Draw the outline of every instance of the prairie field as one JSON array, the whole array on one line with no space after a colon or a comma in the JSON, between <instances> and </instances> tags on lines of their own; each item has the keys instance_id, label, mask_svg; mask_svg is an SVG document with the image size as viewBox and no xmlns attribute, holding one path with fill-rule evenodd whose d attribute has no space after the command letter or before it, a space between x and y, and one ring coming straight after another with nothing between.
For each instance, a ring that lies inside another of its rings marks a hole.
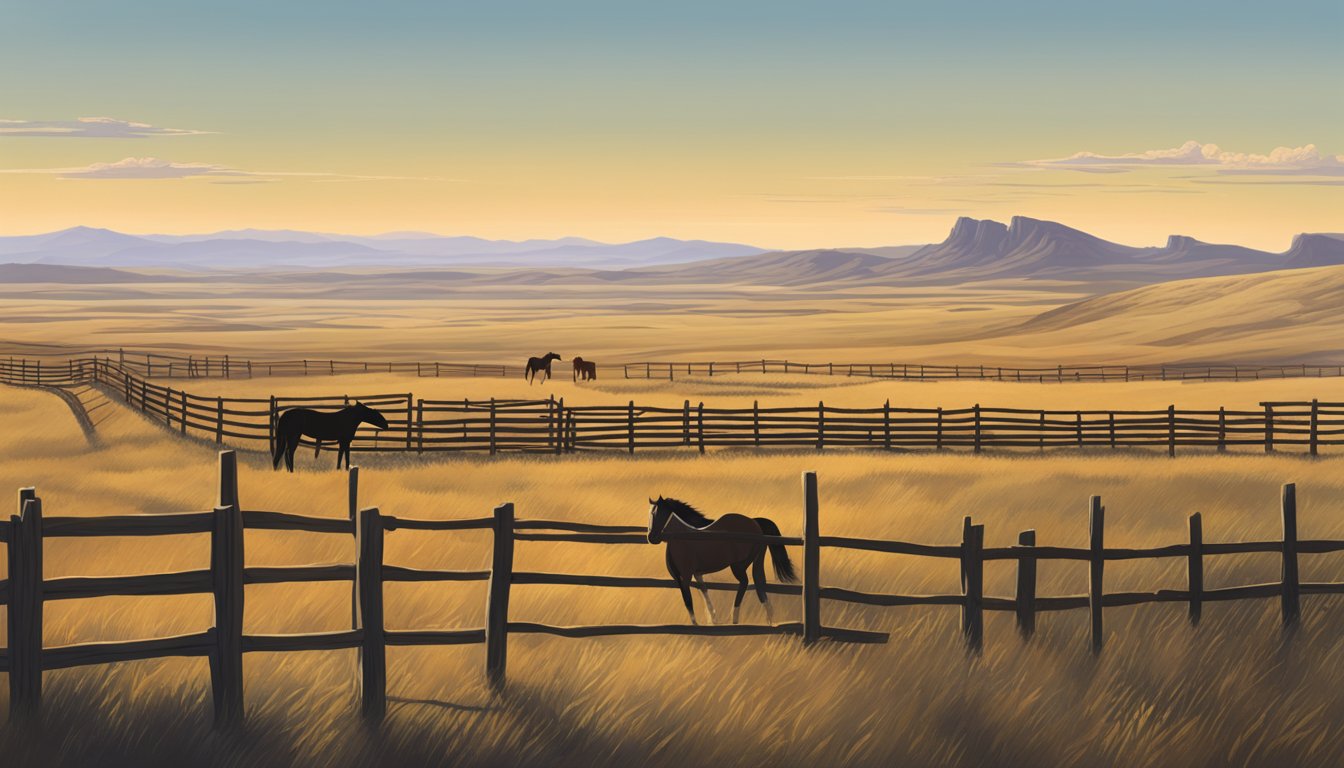
<instances>
[{"instance_id":1,"label":"prairie field","mask_svg":"<svg viewBox=\"0 0 1344 768\"><path fill-rule=\"evenodd\" d=\"M507 689L496 695L484 683L484 646L389 649L389 717L380 731L359 723L354 650L246 656L247 721L239 733L211 731L208 669L204 659L143 661L47 672L42 730L0 729L0 750L24 764L323 764L700 765L740 761L786 765L1188 765L1337 763L1344 755L1341 645L1344 615L1338 596L1305 596L1301 630L1284 636L1274 599L1207 604L1201 626L1190 628L1181 603L1106 609L1106 646L1098 658L1089 653L1086 610L1043 614L1033 640L1021 641L1007 613L988 612L984 654L974 659L963 649L955 607L877 608L826 602L825 624L891 632L889 645L802 644L795 638L617 637L579 640L513 635ZM1034 528L1041 545L1086 546L1088 496L1101 495L1107 508L1107 546L1151 546L1183 542L1189 513L1203 513L1206 541L1273 539L1279 535L1279 487L1297 482L1302 538L1344 538L1344 480L1333 457L1075 452L1024 455L908 454L726 451L603 456L432 458L359 454L362 504L407 517L478 517L505 500L516 503L519 516L627 525L647 522L647 496L662 494L691 501L712 517L732 511L773 518L788 536L800 533L802 471L819 472L823 533L956 544L964 514L986 525L986 546L1011 545L1020 530ZM1253 404L1264 399L1340 398L1337 379L1204 384L910 384L824 377L732 376L669 382L610 379L578 386L561 376L544 387L500 379L436 379L373 375L190 382L200 395L330 394L414 390L418 397L512 397L547 392L584 402L693 400L934 405L984 404L1081 408ZM94 389L81 393L97 426L98 446L88 446L64 403L47 393L6 387L0 400L0 486L36 486L49 516L207 510L214 501L215 445L173 435ZM45 644L142 638L202 630L213 620L208 595L51 601L46 606ZM685 612L673 591L520 585L513 592L511 619L557 624L682 622ZM63 539L47 541L45 576L110 575L207 567L207 538L180 536L143 539ZM274 473L261 452L240 453L242 506L340 518L346 512L345 474L301 454L296 474ZM921 594L960 591L955 561L823 549L822 584L867 591ZM250 585L244 626L248 632L311 632L350 626L348 584ZM387 585L389 629L474 628L484 623L485 585L469 583ZM664 576L660 547L519 542L515 566L521 570L637 576ZM488 568L489 533L389 532L386 562L426 568ZM351 562L355 544L340 535L249 531L247 565ZM1111 563L1107 568L1107 590L1183 588L1182 559ZM1278 559L1270 554L1208 557L1208 588L1278 580ZM1082 594L1088 577L1083 563L1041 563L1039 594ZM1303 555L1303 580L1340 581L1344 557ZM986 594L1012 595L1013 566L989 563ZM776 621L798 619L798 599L775 595ZM743 622L765 620L753 596L747 595ZM721 619L731 593L715 592Z\"/></svg>"}]
</instances>

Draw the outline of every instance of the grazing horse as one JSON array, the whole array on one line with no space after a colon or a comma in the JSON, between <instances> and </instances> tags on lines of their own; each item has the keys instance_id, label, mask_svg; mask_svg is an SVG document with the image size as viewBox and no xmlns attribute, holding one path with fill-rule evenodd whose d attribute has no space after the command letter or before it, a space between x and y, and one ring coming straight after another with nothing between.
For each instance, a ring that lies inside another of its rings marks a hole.
<instances>
[{"instance_id":1,"label":"grazing horse","mask_svg":"<svg viewBox=\"0 0 1344 768\"><path fill-rule=\"evenodd\" d=\"M702 575L730 568L739 584L735 599L732 622L738 624L741 602L748 586L747 569L751 567L757 595L766 612L767 623L773 624L772 610L766 590L765 557L767 548L772 557L777 578L783 582L796 582L793 565L783 544L694 538L693 531L780 535L778 525L766 518L752 518L738 514L727 514L713 521L687 503L661 496L656 500L650 499L650 521L647 538L650 543L657 544L666 539L666 565L671 576L677 582L692 624L697 624L689 588L692 577L702 594L712 623L717 621Z\"/></svg>"},{"instance_id":2,"label":"grazing horse","mask_svg":"<svg viewBox=\"0 0 1344 768\"><path fill-rule=\"evenodd\" d=\"M339 446L337 468L341 468L342 460L349 467L350 445L360 424L367 423L379 429L388 429L388 422L380 412L361 403L357 403L334 412L320 412L305 408L293 408L287 410L278 418L273 459L273 468L278 469L282 455L289 471L294 472L293 457L302 436L308 436L316 440L319 453L323 441L337 441Z\"/></svg>"},{"instance_id":3,"label":"grazing horse","mask_svg":"<svg viewBox=\"0 0 1344 768\"><path fill-rule=\"evenodd\" d=\"M580 357L574 357L573 361L574 381L583 380L594 380L597 378L596 369L596 363L587 361Z\"/></svg>"},{"instance_id":4,"label":"grazing horse","mask_svg":"<svg viewBox=\"0 0 1344 768\"><path fill-rule=\"evenodd\" d=\"M532 357L528 360L525 372L525 378L532 384L537 375L544 372L546 380L551 377L551 363L556 360L561 360L561 355L551 352L542 357Z\"/></svg>"}]
</instances>

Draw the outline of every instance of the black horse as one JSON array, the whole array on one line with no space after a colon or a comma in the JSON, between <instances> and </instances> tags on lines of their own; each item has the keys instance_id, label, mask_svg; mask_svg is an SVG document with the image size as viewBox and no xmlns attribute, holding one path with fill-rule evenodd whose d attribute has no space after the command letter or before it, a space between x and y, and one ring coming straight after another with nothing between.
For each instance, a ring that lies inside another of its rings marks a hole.
<instances>
[{"instance_id":1,"label":"black horse","mask_svg":"<svg viewBox=\"0 0 1344 768\"><path fill-rule=\"evenodd\" d=\"M305 408L288 409L278 418L272 468L278 469L283 455L288 471L293 472L294 468L293 458L302 435L315 439L319 453L322 441L335 441L339 444L337 468L341 468L343 459L347 469L349 464L350 445L360 424L367 423L379 429L388 429L387 420L380 412L358 402L334 412L320 412Z\"/></svg>"},{"instance_id":2,"label":"black horse","mask_svg":"<svg viewBox=\"0 0 1344 768\"><path fill-rule=\"evenodd\" d=\"M532 357L528 360L525 372L525 379L532 383L538 374L544 373L547 380L551 375L551 362L562 359L560 355L551 351L542 357Z\"/></svg>"},{"instance_id":3,"label":"black horse","mask_svg":"<svg viewBox=\"0 0 1344 768\"><path fill-rule=\"evenodd\" d=\"M586 361L580 357L574 357L572 361L574 374L574 381L585 380L596 380L596 362Z\"/></svg>"}]
</instances>

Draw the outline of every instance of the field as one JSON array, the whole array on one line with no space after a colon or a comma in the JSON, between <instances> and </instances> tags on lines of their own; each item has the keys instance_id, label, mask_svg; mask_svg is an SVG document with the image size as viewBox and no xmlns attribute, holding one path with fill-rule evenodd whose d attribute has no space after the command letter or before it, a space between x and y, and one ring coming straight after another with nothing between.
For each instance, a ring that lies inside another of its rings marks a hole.
<instances>
[{"instance_id":1,"label":"field","mask_svg":"<svg viewBox=\"0 0 1344 768\"><path fill-rule=\"evenodd\" d=\"M892 632L889 645L801 647L795 638L513 638L508 689L496 697L484 684L482 646L389 651L389 719L379 734L359 727L353 651L247 655L247 722L241 734L212 734L205 661L150 661L47 673L45 735L0 727L0 749L20 762L80 764L96 756L231 764L479 763L684 765L734 761L781 764L1182 764L1335 762L1344 752L1344 740L1332 726L1344 713L1335 692L1344 681L1336 636L1344 627L1338 598L1307 596L1302 630L1285 638L1273 600L1208 605L1198 630L1186 625L1183 604L1107 609L1107 647L1097 659L1088 650L1085 611L1046 614L1030 644L1018 639L1009 614L988 615L984 656L971 660L959 640L956 608L870 608L825 604L826 623ZM360 455L362 504L417 517L478 517L503 500L516 502L519 516L624 524L644 524L649 494L685 497L713 516L734 510L769 515L790 535L801 527L800 471L820 473L823 533L955 544L965 513L986 525L987 546L1009 545L1021 529L1036 528L1039 544L1086 545L1088 496L1100 493L1108 509L1108 544L1140 546L1182 542L1188 513L1201 510L1208 542L1277 537L1279 485L1298 482L1303 538L1344 536L1344 483L1333 459L1248 455L1167 457L1103 452L1013 456L798 452L452 460ZM181 511L207 508L213 501L214 445L176 437L94 392L84 393L98 424L100 447L88 448L63 402L45 393L7 388L0 403L0 486L37 485L49 515ZM561 379L544 389L567 398L795 402L1019 405L1056 407L1251 404L1263 399L1340 398L1336 379L1211 384L1052 385L914 384L746 375L674 383L608 380L583 388ZM208 597L161 597L62 601L47 604L46 644L125 639L199 630L211 621ZM684 611L671 591L525 586L515 589L512 616L555 624L683 621ZM46 576L99 575L205 567L205 540L61 540L48 543ZM523 382L372 375L194 382L201 394L300 394L414 390L420 397L516 396L529 390ZM244 506L339 517L345 510L345 476L303 455L296 475L273 473L261 453L244 453L240 487ZM250 633L337 630L349 625L349 587L338 585L249 586L246 628ZM823 559L823 583L869 591L956 592L959 578L952 563L869 553L836 553ZM472 583L388 586L389 628L471 628L483 624L484 585ZM662 576L661 550L524 542L517 553L519 569ZM408 566L469 569L488 564L488 533L389 534L387 561ZM247 540L249 565L350 562L354 543L337 537L252 531ZM1178 558L1108 566L1108 590L1182 586L1184 565ZM1208 587L1277 580L1274 556L1222 556L1206 564ZM1086 566L1042 564L1040 594L1084 592ZM1303 556L1303 580L1339 580L1344 557ZM986 593L1012 594L1012 568L989 564ZM797 601L776 597L777 620L797 619ZM742 618L763 620L749 597Z\"/></svg>"}]
</instances>

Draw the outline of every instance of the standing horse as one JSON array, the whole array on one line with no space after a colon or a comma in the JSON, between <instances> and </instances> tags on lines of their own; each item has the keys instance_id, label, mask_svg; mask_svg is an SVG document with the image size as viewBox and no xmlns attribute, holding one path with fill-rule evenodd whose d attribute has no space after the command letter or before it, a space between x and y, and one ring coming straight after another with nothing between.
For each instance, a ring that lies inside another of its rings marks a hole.
<instances>
[{"instance_id":1,"label":"standing horse","mask_svg":"<svg viewBox=\"0 0 1344 768\"><path fill-rule=\"evenodd\" d=\"M532 357L528 360L525 372L525 378L532 384L537 374L544 372L546 380L551 377L551 363L556 360L561 360L561 355L551 352L542 357Z\"/></svg>"},{"instance_id":2,"label":"standing horse","mask_svg":"<svg viewBox=\"0 0 1344 768\"><path fill-rule=\"evenodd\" d=\"M773 624L772 611L767 593L764 563L767 549L773 558L776 577L783 582L796 582L793 565L783 544L694 538L693 531L780 535L778 525L766 518L752 518L738 514L727 514L713 521L687 503L660 496L656 501L651 498L650 521L647 539L655 545L667 538L666 567L679 587L692 624L697 624L689 588L692 577L702 594L712 623L718 623L702 575L730 568L739 585L734 602L733 623L738 624L741 602L748 586L747 569L751 567L757 595L766 612L767 623Z\"/></svg>"},{"instance_id":3,"label":"standing horse","mask_svg":"<svg viewBox=\"0 0 1344 768\"><path fill-rule=\"evenodd\" d=\"M573 361L574 381L583 380L594 380L597 378L596 371L596 363L587 361L580 357L574 357Z\"/></svg>"},{"instance_id":4,"label":"standing horse","mask_svg":"<svg viewBox=\"0 0 1344 768\"><path fill-rule=\"evenodd\" d=\"M350 445L360 424L367 423L379 429L388 429L388 422L380 412L361 403L357 403L334 412L320 412L305 408L293 408L287 410L278 418L272 468L278 469L282 455L290 473L294 470L293 457L302 436L308 436L316 440L319 453L323 441L335 441L339 443L337 469L341 468L342 460L349 467Z\"/></svg>"}]
</instances>

